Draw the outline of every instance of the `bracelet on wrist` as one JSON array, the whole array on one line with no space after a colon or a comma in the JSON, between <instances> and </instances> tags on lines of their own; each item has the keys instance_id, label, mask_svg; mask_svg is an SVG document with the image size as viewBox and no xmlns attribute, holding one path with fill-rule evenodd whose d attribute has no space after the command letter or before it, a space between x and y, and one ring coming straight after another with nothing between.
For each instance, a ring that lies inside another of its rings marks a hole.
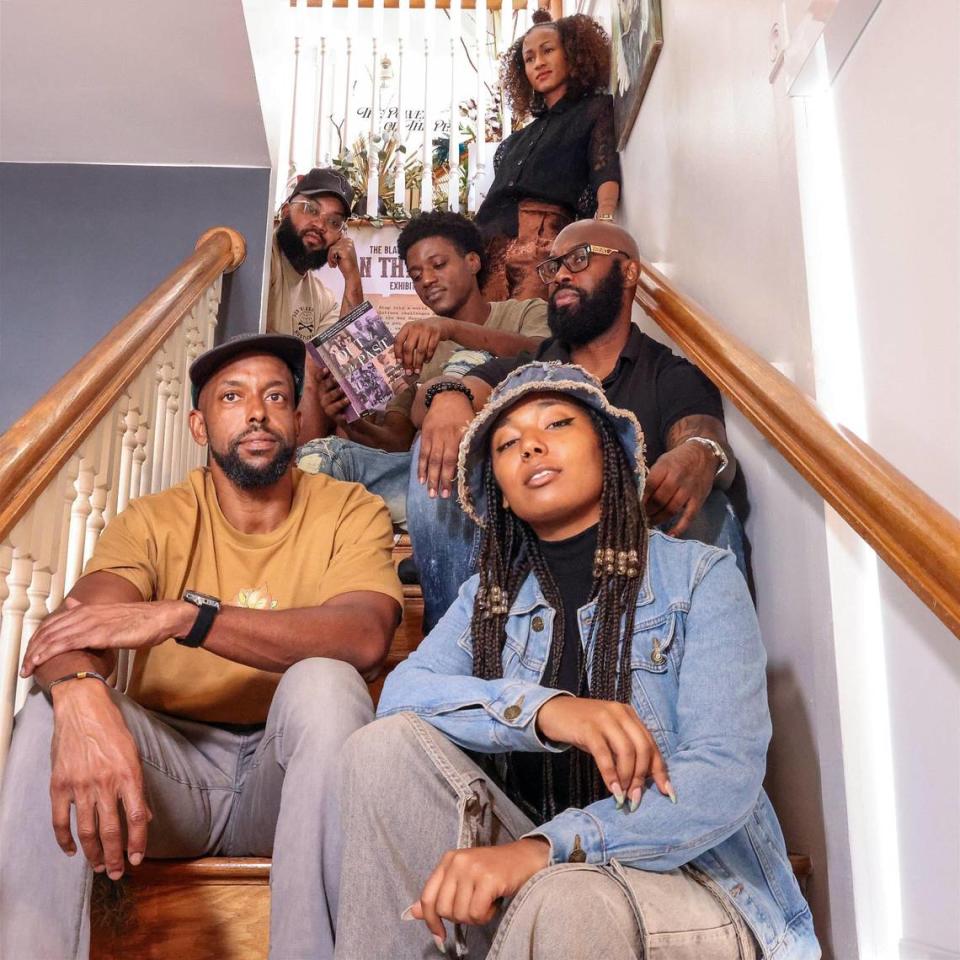
<instances>
[{"instance_id":1,"label":"bracelet on wrist","mask_svg":"<svg viewBox=\"0 0 960 960\"><path fill-rule=\"evenodd\" d=\"M464 384L460 381L446 380L434 384L427 388L424 398L424 405L426 409L430 409L432 403L436 396L443 392L455 391L464 395L473 407L474 397L472 391Z\"/></svg>"},{"instance_id":2,"label":"bracelet on wrist","mask_svg":"<svg viewBox=\"0 0 960 960\"><path fill-rule=\"evenodd\" d=\"M68 674L51 681L48 685L48 691L52 691L55 686L72 680L95 679L100 681L109 686L107 679L101 674L95 671L79 671Z\"/></svg>"},{"instance_id":3,"label":"bracelet on wrist","mask_svg":"<svg viewBox=\"0 0 960 960\"><path fill-rule=\"evenodd\" d=\"M685 438L684 442L693 442L706 447L712 451L718 462L718 466L715 472L714 476L718 475L728 466L729 460L721 445L715 440L708 438L695 436Z\"/></svg>"}]
</instances>

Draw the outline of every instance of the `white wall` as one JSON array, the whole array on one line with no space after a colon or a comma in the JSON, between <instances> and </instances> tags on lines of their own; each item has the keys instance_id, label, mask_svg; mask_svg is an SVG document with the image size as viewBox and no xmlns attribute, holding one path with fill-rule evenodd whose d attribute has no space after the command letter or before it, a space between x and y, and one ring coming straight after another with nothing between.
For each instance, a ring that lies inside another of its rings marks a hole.
<instances>
[{"instance_id":1,"label":"white wall","mask_svg":"<svg viewBox=\"0 0 960 960\"><path fill-rule=\"evenodd\" d=\"M83 0L2 0L3 55L0 64L3 110L0 116L0 157L3 161L40 162L174 164L266 167L268 156L239 0Z\"/></svg>"},{"instance_id":2,"label":"white wall","mask_svg":"<svg viewBox=\"0 0 960 960\"><path fill-rule=\"evenodd\" d=\"M863 361L868 442L948 509L960 515L960 100L960 6L953 0L883 0L832 85L850 224L852 261ZM893 736L894 783L900 861L904 959L960 957L960 644L892 574L881 568L883 645L888 665Z\"/></svg>"},{"instance_id":3,"label":"white wall","mask_svg":"<svg viewBox=\"0 0 960 960\"><path fill-rule=\"evenodd\" d=\"M781 6L772 0L743 0L733 13L715 0L667 0L663 5L665 45L625 154L624 218L648 258L659 263L671 279L768 360L782 364L802 389L813 392L814 384L791 106L784 90L770 84L770 32ZM815 872L808 891L826 953L845 960L858 956L854 925L823 507L822 503L735 411L728 411L728 428L747 478L752 508L747 531L753 543L761 625L769 655L770 698L775 727L767 784L782 821L790 849L812 855Z\"/></svg>"}]
</instances>

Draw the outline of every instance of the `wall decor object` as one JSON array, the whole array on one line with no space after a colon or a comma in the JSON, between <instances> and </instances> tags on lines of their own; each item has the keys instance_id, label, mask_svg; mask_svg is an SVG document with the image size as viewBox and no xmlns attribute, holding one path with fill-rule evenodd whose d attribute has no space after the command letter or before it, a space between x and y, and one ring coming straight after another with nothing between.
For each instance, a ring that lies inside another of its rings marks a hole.
<instances>
[{"instance_id":1,"label":"wall decor object","mask_svg":"<svg viewBox=\"0 0 960 960\"><path fill-rule=\"evenodd\" d=\"M615 129L619 151L625 148L648 86L663 44L661 0L615 0L612 13L611 89L614 100Z\"/></svg>"}]
</instances>

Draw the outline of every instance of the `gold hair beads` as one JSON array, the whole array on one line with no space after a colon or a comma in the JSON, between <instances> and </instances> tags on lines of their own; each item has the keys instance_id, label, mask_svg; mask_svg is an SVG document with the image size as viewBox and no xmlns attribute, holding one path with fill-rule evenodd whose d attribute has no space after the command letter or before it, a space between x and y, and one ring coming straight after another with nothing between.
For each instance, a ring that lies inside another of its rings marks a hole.
<instances>
[{"instance_id":1,"label":"gold hair beads","mask_svg":"<svg viewBox=\"0 0 960 960\"><path fill-rule=\"evenodd\" d=\"M640 572L640 563L638 551L634 549L614 551L611 547L596 549L594 556L594 577L598 578L604 574L610 575L614 574L631 578L638 577Z\"/></svg>"}]
</instances>

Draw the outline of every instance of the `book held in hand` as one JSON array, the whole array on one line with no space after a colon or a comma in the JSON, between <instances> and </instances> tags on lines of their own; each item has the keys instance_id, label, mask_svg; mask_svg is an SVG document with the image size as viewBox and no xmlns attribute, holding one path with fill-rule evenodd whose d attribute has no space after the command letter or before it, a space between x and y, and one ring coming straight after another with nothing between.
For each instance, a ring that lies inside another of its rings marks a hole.
<instances>
[{"instance_id":1,"label":"book held in hand","mask_svg":"<svg viewBox=\"0 0 960 960\"><path fill-rule=\"evenodd\" d=\"M397 361L393 350L394 337L374 307L366 300L331 327L307 342L307 348L318 362L329 369L350 402L344 414L347 422L352 422L369 413L384 410L390 400L409 386L403 368Z\"/></svg>"}]
</instances>

